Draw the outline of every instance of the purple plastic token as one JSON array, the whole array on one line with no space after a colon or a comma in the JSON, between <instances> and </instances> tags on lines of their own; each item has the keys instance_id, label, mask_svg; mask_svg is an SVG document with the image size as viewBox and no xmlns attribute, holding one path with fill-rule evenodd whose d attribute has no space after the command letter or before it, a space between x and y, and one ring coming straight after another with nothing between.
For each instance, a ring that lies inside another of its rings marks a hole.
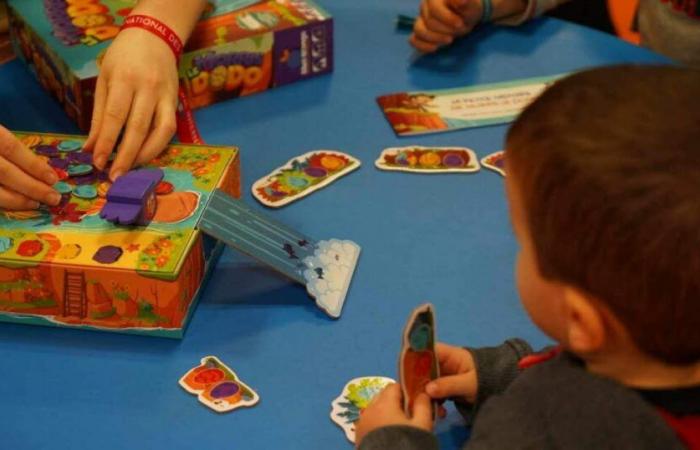
<instances>
[{"instance_id":1,"label":"purple plastic token","mask_svg":"<svg viewBox=\"0 0 700 450\"><path fill-rule=\"evenodd\" d=\"M77 152L73 153L68 153L67 158L71 163L80 164L92 165L93 157L92 153L84 152Z\"/></svg>"},{"instance_id":2,"label":"purple plastic token","mask_svg":"<svg viewBox=\"0 0 700 450\"><path fill-rule=\"evenodd\" d=\"M320 178L325 176L327 175L327 171L325 169L316 167L307 167L304 171L306 175L316 178Z\"/></svg>"},{"instance_id":3,"label":"purple plastic token","mask_svg":"<svg viewBox=\"0 0 700 450\"><path fill-rule=\"evenodd\" d=\"M56 157L52 157L48 162L50 166L64 170L66 170L67 169L69 165L69 161L66 160L61 158Z\"/></svg>"},{"instance_id":4,"label":"purple plastic token","mask_svg":"<svg viewBox=\"0 0 700 450\"><path fill-rule=\"evenodd\" d=\"M91 173L86 175L75 177L73 177L73 181L78 185L88 185L93 183L98 179L98 175L95 174L95 173Z\"/></svg>"},{"instance_id":5,"label":"purple plastic token","mask_svg":"<svg viewBox=\"0 0 700 450\"><path fill-rule=\"evenodd\" d=\"M212 389L210 395L214 398L224 398L232 396L236 394L241 390L238 384L232 381L224 381L219 384Z\"/></svg>"},{"instance_id":6,"label":"purple plastic token","mask_svg":"<svg viewBox=\"0 0 700 450\"><path fill-rule=\"evenodd\" d=\"M99 248L93 257L93 260L99 263L104 264L112 264L118 261L122 255L123 251L120 247L109 245Z\"/></svg>"},{"instance_id":7,"label":"purple plastic token","mask_svg":"<svg viewBox=\"0 0 700 450\"><path fill-rule=\"evenodd\" d=\"M55 146L47 145L40 145L35 148L35 152L40 155L45 156L51 157L60 155L59 154L58 150Z\"/></svg>"}]
</instances>

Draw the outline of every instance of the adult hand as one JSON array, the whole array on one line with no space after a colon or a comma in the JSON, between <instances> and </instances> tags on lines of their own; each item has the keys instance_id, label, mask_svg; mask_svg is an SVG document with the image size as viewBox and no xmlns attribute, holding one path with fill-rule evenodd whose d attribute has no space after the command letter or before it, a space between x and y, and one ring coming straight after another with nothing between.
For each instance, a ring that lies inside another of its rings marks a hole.
<instances>
[{"instance_id":1,"label":"adult hand","mask_svg":"<svg viewBox=\"0 0 700 450\"><path fill-rule=\"evenodd\" d=\"M480 0L422 0L420 7L420 14L414 26L414 31L410 38L410 43L418 50L425 53L433 52L441 47L451 44L455 38L468 34L480 21L483 7Z\"/></svg>"},{"instance_id":2,"label":"adult hand","mask_svg":"<svg viewBox=\"0 0 700 450\"><path fill-rule=\"evenodd\" d=\"M120 32L108 49L103 59L96 87L92 124L85 148L94 152L93 159L96 168L103 170L124 128L124 133L110 172L110 177L114 180L133 166L148 162L165 149L176 130L176 111L178 99L178 74L175 56L165 42L148 31L136 28L129 28Z\"/></svg>"},{"instance_id":3,"label":"adult hand","mask_svg":"<svg viewBox=\"0 0 700 450\"><path fill-rule=\"evenodd\" d=\"M11 133L5 128L0 125L0 209L15 210L26 210L39 208L40 202L55 207L60 201L62 196L51 187L58 181L58 177L50 166L26 147Z\"/></svg>"}]
</instances>

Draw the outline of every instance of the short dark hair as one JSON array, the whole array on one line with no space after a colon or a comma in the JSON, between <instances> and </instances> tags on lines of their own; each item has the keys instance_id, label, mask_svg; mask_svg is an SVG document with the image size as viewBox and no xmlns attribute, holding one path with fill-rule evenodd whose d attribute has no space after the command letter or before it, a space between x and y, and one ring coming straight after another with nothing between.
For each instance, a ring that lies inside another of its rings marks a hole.
<instances>
[{"instance_id":1,"label":"short dark hair","mask_svg":"<svg viewBox=\"0 0 700 450\"><path fill-rule=\"evenodd\" d=\"M625 65L586 70L559 80L526 108L509 130L506 143L507 170L521 193L540 271L544 277L568 283L604 302L624 325L642 351L668 363L687 364L700 360L700 71L672 66Z\"/></svg>"}]
</instances>

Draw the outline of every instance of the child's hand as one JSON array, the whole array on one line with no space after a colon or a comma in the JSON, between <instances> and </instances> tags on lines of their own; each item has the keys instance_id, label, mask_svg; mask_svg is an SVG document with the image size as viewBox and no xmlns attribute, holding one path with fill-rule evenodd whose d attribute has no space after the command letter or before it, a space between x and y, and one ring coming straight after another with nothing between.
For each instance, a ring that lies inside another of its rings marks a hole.
<instances>
[{"instance_id":1,"label":"child's hand","mask_svg":"<svg viewBox=\"0 0 700 450\"><path fill-rule=\"evenodd\" d=\"M420 394L415 400L412 418L408 418L403 411L401 390L399 384L391 384L375 397L368 407L362 411L360 418L356 425L356 434L355 443L358 448L365 436L374 430L385 426L400 425L411 426L432 432L433 421L432 416L432 407L430 399L426 394Z\"/></svg>"},{"instance_id":2,"label":"child's hand","mask_svg":"<svg viewBox=\"0 0 700 450\"><path fill-rule=\"evenodd\" d=\"M422 0L420 8L420 15L414 26L414 31L409 42L418 50L427 53L433 52L443 46L451 44L454 38L468 34L481 19L482 9L481 0Z\"/></svg>"},{"instance_id":3,"label":"child's hand","mask_svg":"<svg viewBox=\"0 0 700 450\"><path fill-rule=\"evenodd\" d=\"M472 403L475 401L477 392L477 378L473 358L470 352L466 349L441 343L436 343L436 351L439 363L441 377L431 382L426 385L426 393L432 398L437 400L448 398L459 398Z\"/></svg>"},{"instance_id":4,"label":"child's hand","mask_svg":"<svg viewBox=\"0 0 700 450\"><path fill-rule=\"evenodd\" d=\"M58 205L62 196L51 187L59 180L53 169L40 158L28 149L11 133L0 125L0 209L17 210L26 210L38 208L40 202L53 206Z\"/></svg>"},{"instance_id":5,"label":"child's hand","mask_svg":"<svg viewBox=\"0 0 700 450\"><path fill-rule=\"evenodd\" d=\"M109 176L114 179L129 170L133 165L146 163L158 155L167 146L176 129L176 111L178 99L178 75L175 57L167 44L158 37L145 30L132 28L121 31L108 49L102 63L96 87L92 124L85 148L93 150L95 166L100 169L104 168L122 130L125 126L125 133L118 149L118 153Z\"/></svg>"}]
</instances>

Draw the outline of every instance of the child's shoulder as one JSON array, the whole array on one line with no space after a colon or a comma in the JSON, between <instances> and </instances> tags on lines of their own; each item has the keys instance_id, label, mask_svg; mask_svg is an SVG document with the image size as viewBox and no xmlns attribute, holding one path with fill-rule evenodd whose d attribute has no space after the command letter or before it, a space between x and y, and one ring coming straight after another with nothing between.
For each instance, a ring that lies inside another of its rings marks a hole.
<instances>
[{"instance_id":1,"label":"child's shoulder","mask_svg":"<svg viewBox=\"0 0 700 450\"><path fill-rule=\"evenodd\" d=\"M611 448L666 449L683 448L674 433L665 423L661 416L635 392L613 381L588 373L580 361L565 352L554 357L525 369L502 395L494 396L485 403L478 415L472 435L475 444L480 441L488 442L497 448L500 442L507 446L515 442L521 443L520 448L555 448L590 449Z\"/></svg>"}]
</instances>

